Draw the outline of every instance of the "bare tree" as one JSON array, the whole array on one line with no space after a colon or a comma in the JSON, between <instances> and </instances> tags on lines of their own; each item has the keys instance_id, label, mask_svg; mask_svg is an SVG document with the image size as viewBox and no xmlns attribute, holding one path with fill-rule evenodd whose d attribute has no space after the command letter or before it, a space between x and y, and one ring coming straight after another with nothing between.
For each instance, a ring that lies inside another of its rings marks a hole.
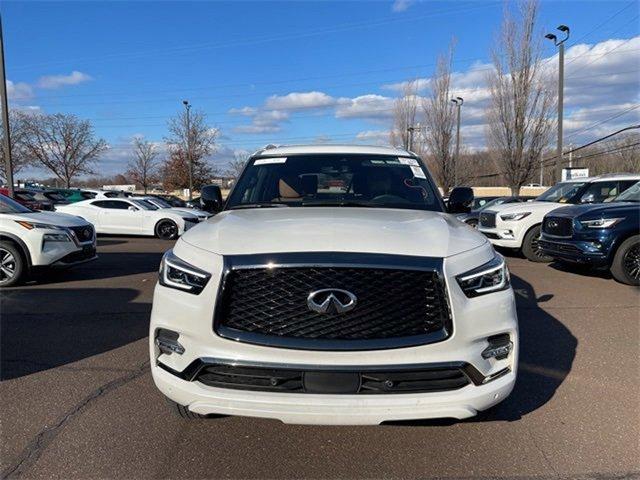
<instances>
[{"instance_id":1,"label":"bare tree","mask_svg":"<svg viewBox=\"0 0 640 480\"><path fill-rule=\"evenodd\" d=\"M193 184L195 189L200 188L203 183L207 183L211 179L204 177L214 170L209 165L207 159L215 150L218 130L207 125L205 113L199 112L191 112L188 123L186 112L182 111L170 120L168 124L169 136L165 139L170 153L163 170L166 173L170 171L180 179L179 189L188 187L189 165L187 152L190 151L190 155L193 166ZM169 181L170 184L175 185L175 181ZM182 180L186 178L186 183Z\"/></svg>"},{"instance_id":2,"label":"bare tree","mask_svg":"<svg viewBox=\"0 0 640 480\"><path fill-rule=\"evenodd\" d=\"M491 98L487 113L487 142L498 168L502 171L513 195L518 195L521 187L530 180L539 167L540 156L547 145L554 123L549 117L555 101L554 89L545 84L541 60L540 36L534 28L538 11L538 0L523 0L517 7L516 18L512 17L507 4L500 34L492 51L492 57L494 69L488 76L488 80Z\"/></svg>"},{"instance_id":3,"label":"bare tree","mask_svg":"<svg viewBox=\"0 0 640 480\"><path fill-rule=\"evenodd\" d=\"M16 174L31 163L25 148L26 134L26 125L27 113L20 111L10 110L9 117L10 134L12 158L12 165L13 173ZM5 150L4 139L4 129L0 129L0 180L6 183L5 161L7 153Z\"/></svg>"},{"instance_id":4,"label":"bare tree","mask_svg":"<svg viewBox=\"0 0 640 480\"><path fill-rule=\"evenodd\" d=\"M90 122L68 114L59 114L45 115L28 115L26 122L25 150L29 159L49 170L69 188L73 179L80 175L93 173L92 166L101 152L107 149L106 141L94 137L93 128Z\"/></svg>"},{"instance_id":5,"label":"bare tree","mask_svg":"<svg viewBox=\"0 0 640 480\"><path fill-rule=\"evenodd\" d=\"M134 157L130 162L128 166L127 175L137 184L141 185L146 195L148 187L157 180L157 161L158 153L156 145L140 137L134 137L133 143Z\"/></svg>"},{"instance_id":6,"label":"bare tree","mask_svg":"<svg viewBox=\"0 0 640 480\"><path fill-rule=\"evenodd\" d=\"M414 127L417 123L417 117L419 102L419 98L417 94L417 80L412 80L405 83L402 90L402 96L397 98L394 102L393 111L393 124L390 133L390 143L395 146L408 149L410 145L409 138L409 127Z\"/></svg>"},{"instance_id":7,"label":"bare tree","mask_svg":"<svg viewBox=\"0 0 640 480\"><path fill-rule=\"evenodd\" d=\"M425 116L425 141L438 182L446 195L451 188L457 184L458 162L454 155L455 139L454 133L455 113L451 98L451 70L452 66L454 41L452 41L447 54L439 56L435 73L430 82L430 96L424 101L423 105Z\"/></svg>"},{"instance_id":8,"label":"bare tree","mask_svg":"<svg viewBox=\"0 0 640 480\"><path fill-rule=\"evenodd\" d=\"M226 170L225 174L235 180L239 177L243 170L248 160L249 156L247 152L241 151L235 151L234 154L234 159L230 161Z\"/></svg>"}]
</instances>

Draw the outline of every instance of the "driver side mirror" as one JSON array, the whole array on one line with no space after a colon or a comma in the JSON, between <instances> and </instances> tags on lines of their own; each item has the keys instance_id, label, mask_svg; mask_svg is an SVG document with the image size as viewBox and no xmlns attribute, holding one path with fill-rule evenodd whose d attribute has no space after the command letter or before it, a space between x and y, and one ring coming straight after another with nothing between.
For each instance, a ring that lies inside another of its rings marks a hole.
<instances>
[{"instance_id":1,"label":"driver side mirror","mask_svg":"<svg viewBox=\"0 0 640 480\"><path fill-rule=\"evenodd\" d=\"M468 187L455 187L451 192L448 201L448 212L453 214L460 213L469 213L474 200L474 194L472 188Z\"/></svg>"},{"instance_id":2,"label":"driver side mirror","mask_svg":"<svg viewBox=\"0 0 640 480\"><path fill-rule=\"evenodd\" d=\"M200 192L201 196L200 201L202 209L210 213L217 213L222 209L223 203L221 191L219 186L215 185L207 185L202 187Z\"/></svg>"}]
</instances>

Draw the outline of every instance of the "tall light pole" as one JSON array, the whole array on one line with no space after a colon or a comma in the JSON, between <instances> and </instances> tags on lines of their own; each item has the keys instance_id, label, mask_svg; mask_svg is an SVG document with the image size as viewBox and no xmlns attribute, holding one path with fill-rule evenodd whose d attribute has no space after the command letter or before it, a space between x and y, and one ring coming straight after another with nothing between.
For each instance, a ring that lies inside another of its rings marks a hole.
<instances>
[{"instance_id":1,"label":"tall light pole","mask_svg":"<svg viewBox=\"0 0 640 480\"><path fill-rule=\"evenodd\" d=\"M184 100L183 103L185 107L186 113L186 124L187 158L188 162L189 184L189 201L191 201L193 197L193 165L191 151L191 137L190 112L191 106L188 100Z\"/></svg>"},{"instance_id":2,"label":"tall light pole","mask_svg":"<svg viewBox=\"0 0 640 480\"><path fill-rule=\"evenodd\" d=\"M450 100L456 105L457 111L457 121L456 138L455 161L456 168L454 168L454 183L457 183L457 178L456 180L457 172L457 167L459 163L460 134L461 116L461 106L463 105L464 101L462 97L457 97Z\"/></svg>"},{"instance_id":3,"label":"tall light pole","mask_svg":"<svg viewBox=\"0 0 640 480\"><path fill-rule=\"evenodd\" d=\"M564 25L559 25L556 30L564 33L565 37L561 40L554 34L549 33L544 37L554 42L555 46L557 46L559 50L558 89L558 106L557 110L558 114L558 128L557 149L555 167L555 173L556 181L561 181L561 176L563 149L563 105L564 83L564 43L569 38L570 30L568 26Z\"/></svg>"},{"instance_id":4,"label":"tall light pole","mask_svg":"<svg viewBox=\"0 0 640 480\"><path fill-rule=\"evenodd\" d=\"M1 15L0 18L0 101L2 105L2 117L4 133L4 150L6 153L5 160L5 174L7 182L9 196L13 198L14 194L14 185L11 152L11 150L9 116L9 110L6 83L6 78L4 54L4 50Z\"/></svg>"},{"instance_id":5,"label":"tall light pole","mask_svg":"<svg viewBox=\"0 0 640 480\"><path fill-rule=\"evenodd\" d=\"M416 125L410 125L407 127L408 137L408 143L407 148L409 151L413 151L414 139L414 132L416 131L420 131L421 127L419 123Z\"/></svg>"}]
</instances>

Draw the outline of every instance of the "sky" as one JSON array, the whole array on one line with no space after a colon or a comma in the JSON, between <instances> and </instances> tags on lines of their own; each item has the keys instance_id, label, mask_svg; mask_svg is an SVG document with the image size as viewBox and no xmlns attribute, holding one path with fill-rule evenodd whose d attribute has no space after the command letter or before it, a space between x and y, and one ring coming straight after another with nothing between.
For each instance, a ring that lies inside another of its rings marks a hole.
<instances>
[{"instance_id":1,"label":"sky","mask_svg":"<svg viewBox=\"0 0 640 480\"><path fill-rule=\"evenodd\" d=\"M223 169L235 152L251 152L269 143L293 144L318 142L388 144L393 102L404 82L418 77L422 95L428 95L428 78L433 74L437 56L446 51L452 38L456 38L453 85L455 95L465 98L462 114L462 144L472 151L484 148L485 110L488 99L485 76L490 68L490 49L497 39L504 1L471 1L245 2L37 2L0 0L10 107L44 113L69 112L92 122L96 133L110 144L100 161L100 174L109 175L123 172L131 156L131 139L138 135L160 144L167 133L166 120L183 108L182 101L188 99L194 109L205 113L211 126L219 129L218 149L210 161ZM640 120L640 26L638 1L548 1L542 1L538 26L547 68L557 68L557 48L542 37L560 24L569 24L572 32L567 44L565 78L565 143L577 145ZM42 173L31 168L17 176L36 176Z\"/></svg>"}]
</instances>

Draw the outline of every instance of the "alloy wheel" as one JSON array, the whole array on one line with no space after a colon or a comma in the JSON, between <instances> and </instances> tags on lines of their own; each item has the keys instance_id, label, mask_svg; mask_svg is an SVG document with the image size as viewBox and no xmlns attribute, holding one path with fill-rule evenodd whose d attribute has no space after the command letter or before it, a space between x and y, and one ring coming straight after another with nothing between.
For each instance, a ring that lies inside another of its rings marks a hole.
<instances>
[{"instance_id":1,"label":"alloy wheel","mask_svg":"<svg viewBox=\"0 0 640 480\"><path fill-rule=\"evenodd\" d=\"M623 264L625 271L629 277L635 280L640 279L640 243L635 243L626 253L623 259Z\"/></svg>"},{"instance_id":2,"label":"alloy wheel","mask_svg":"<svg viewBox=\"0 0 640 480\"><path fill-rule=\"evenodd\" d=\"M0 248L0 284L8 282L14 278L16 274L16 262L13 254L4 248Z\"/></svg>"},{"instance_id":3,"label":"alloy wheel","mask_svg":"<svg viewBox=\"0 0 640 480\"><path fill-rule=\"evenodd\" d=\"M172 222L163 222L158 228L159 237L163 239L169 239L173 237L178 233L178 229L176 225Z\"/></svg>"}]
</instances>

